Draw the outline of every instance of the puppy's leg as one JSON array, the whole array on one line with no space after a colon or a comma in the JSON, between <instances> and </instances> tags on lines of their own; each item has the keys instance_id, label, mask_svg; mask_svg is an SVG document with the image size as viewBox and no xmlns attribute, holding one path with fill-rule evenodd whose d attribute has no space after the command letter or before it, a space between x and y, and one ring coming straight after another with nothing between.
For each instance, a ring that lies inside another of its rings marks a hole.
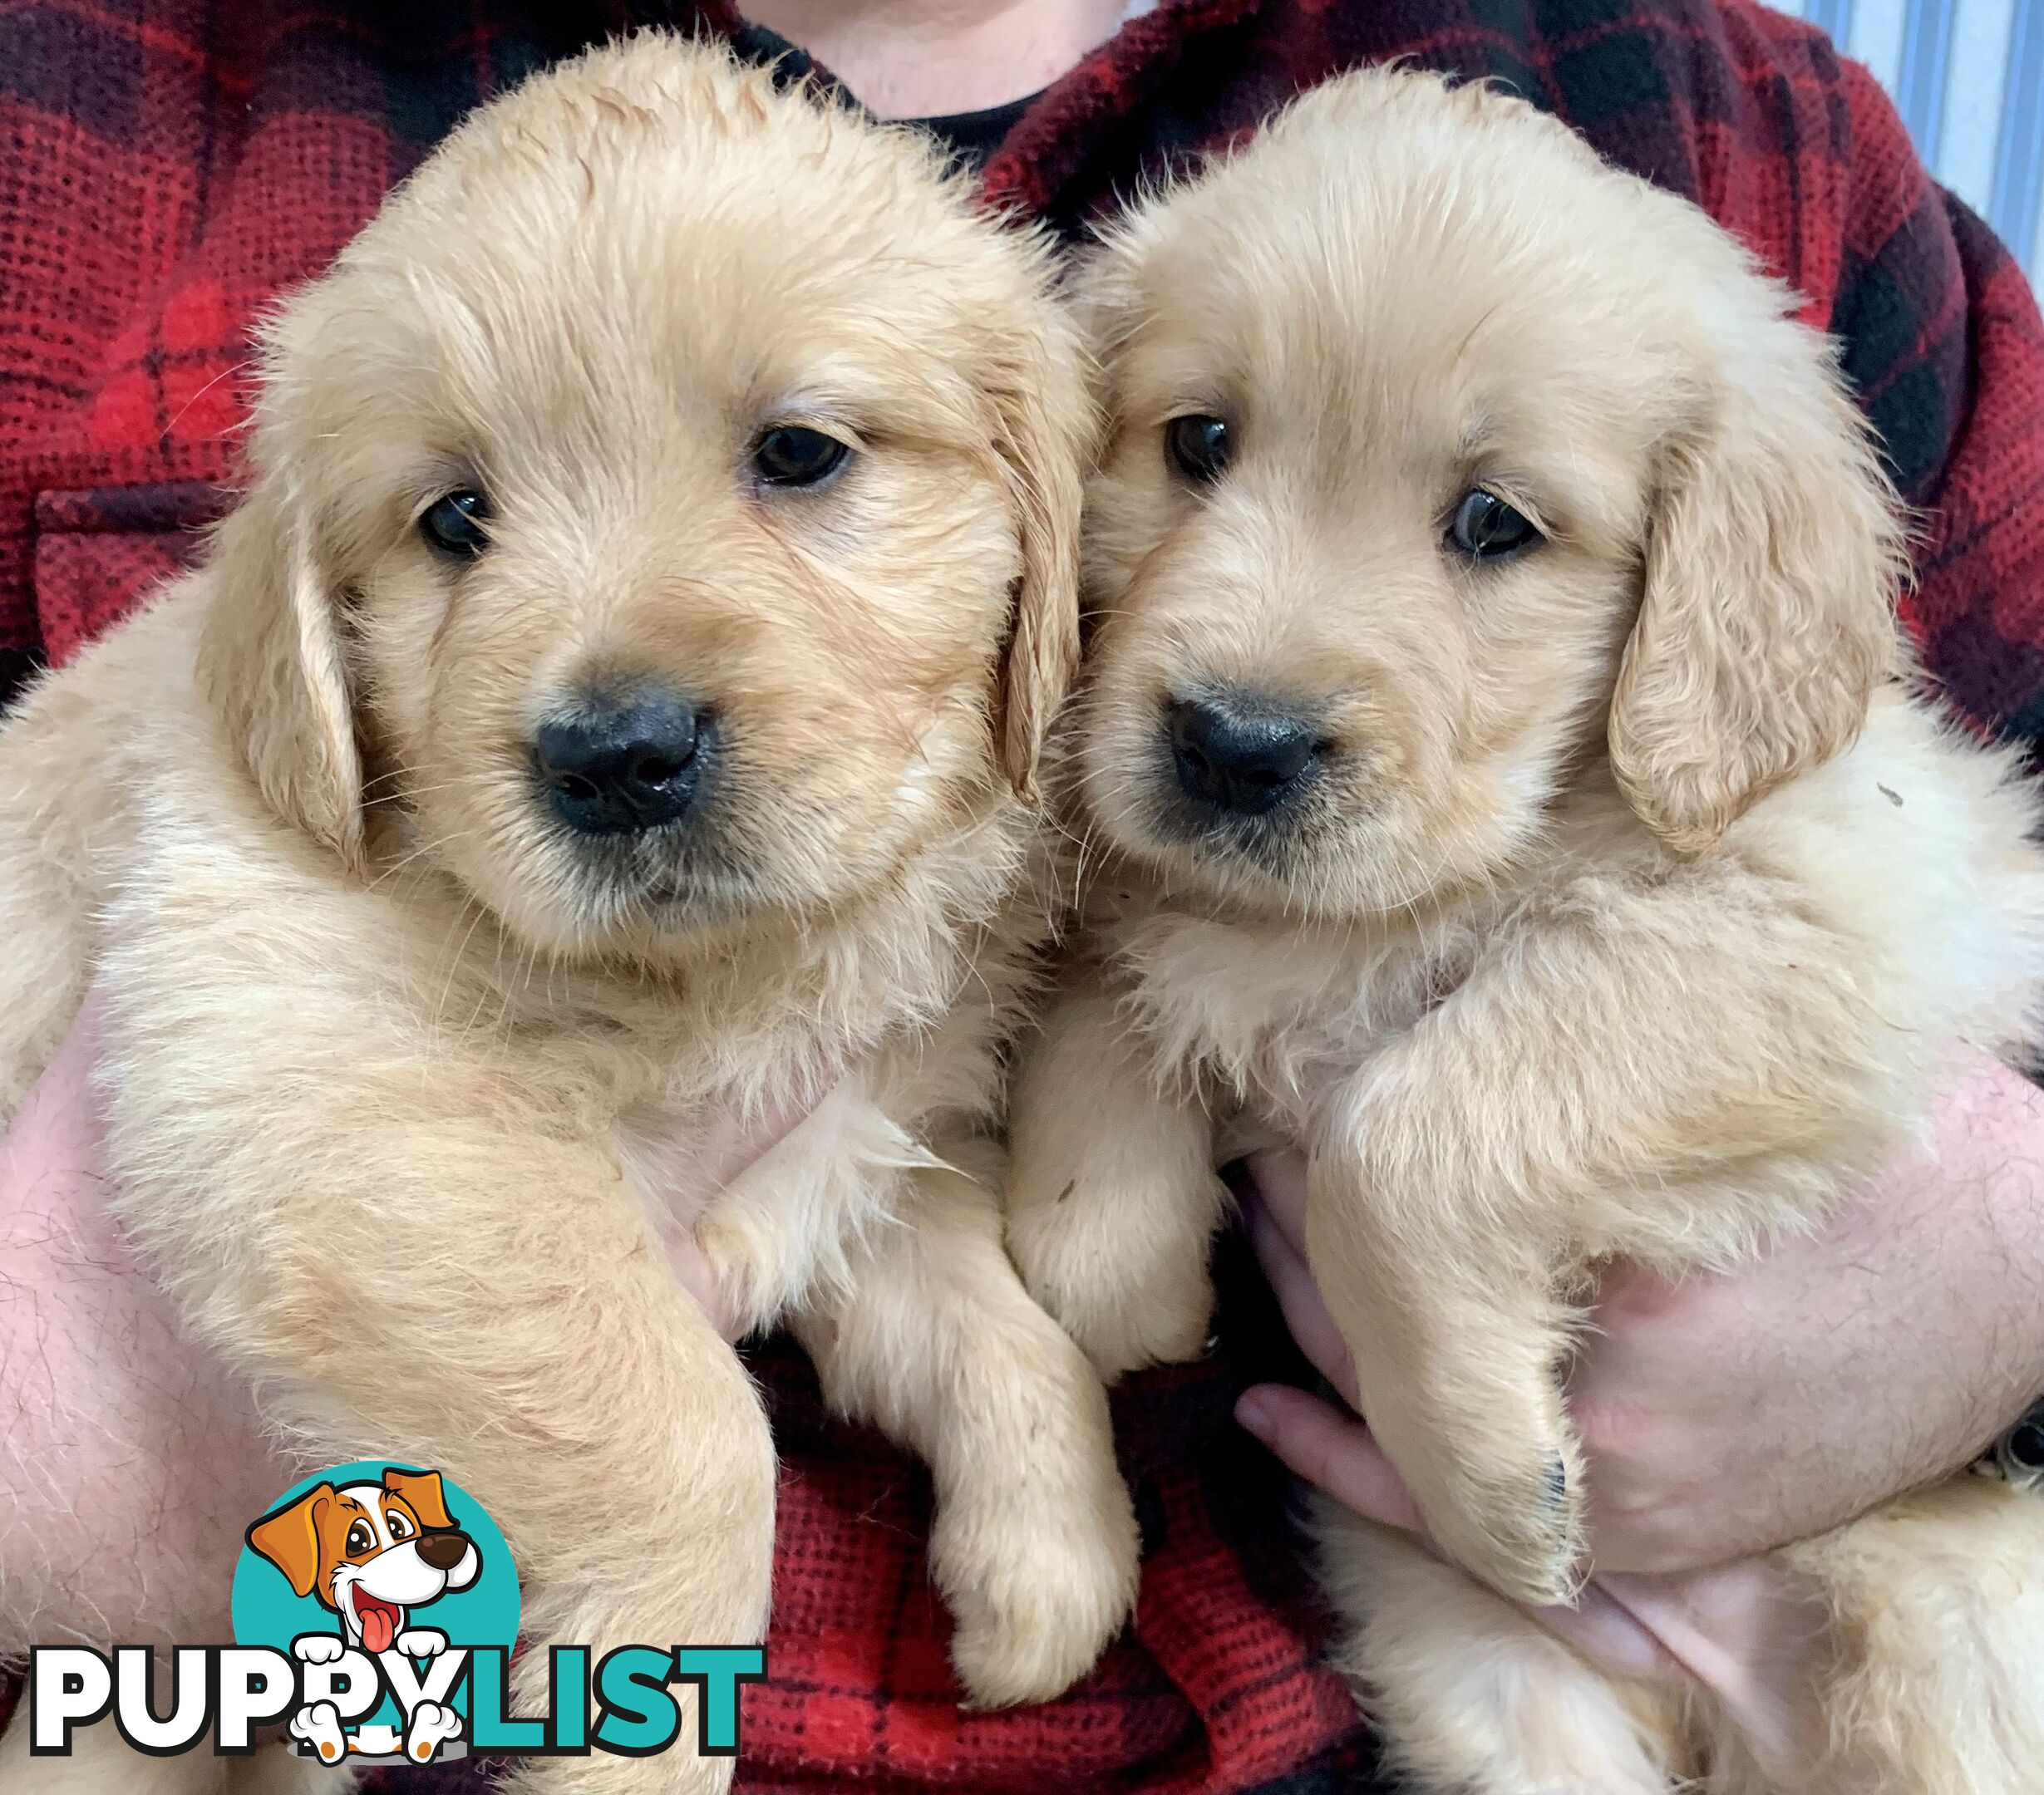
<instances>
[{"instance_id":1,"label":"puppy's leg","mask_svg":"<svg viewBox=\"0 0 2044 1795\"><path fill-rule=\"evenodd\" d=\"M1638 883L1591 882L1499 936L1460 988L1332 1095L1314 1146L1308 1247L1332 1311L1352 1346L1366 1409L1444 1550L1502 1591L1534 1602L1568 1600L1583 1547L1581 1478L1555 1379L1569 1317L1558 1295L1590 1260L1611 1256L1674 1267L1736 1257L1769 1232L1817 1212L1846 1170L1889 1146L1889 1097L1918 1045L1874 1011L1845 945L1764 879L1716 862Z\"/></svg>"},{"instance_id":2,"label":"puppy's leg","mask_svg":"<svg viewBox=\"0 0 2044 1795\"><path fill-rule=\"evenodd\" d=\"M1964 1473L1943 1485L1899 1498L1831 1532L1783 1550L1784 1562L1818 1581L1830 1611L1833 1655L1819 1691L1830 1757L1815 1772L1790 1784L1750 1784L1772 1795L1857 1795L1905 1789L1911 1795L2014 1795L2039 1788L2044 1763L2044 1496Z\"/></svg>"},{"instance_id":3,"label":"puppy's leg","mask_svg":"<svg viewBox=\"0 0 2044 1795\"><path fill-rule=\"evenodd\" d=\"M1527 1616L1409 1539L1322 1500L1314 1514L1323 1588L1354 1630L1336 1650L1335 1665L1352 1679L1400 1769L1422 1795L1666 1795L1678 1785L1682 1717L1678 1698L1668 1692L1616 1686Z\"/></svg>"},{"instance_id":4,"label":"puppy's leg","mask_svg":"<svg viewBox=\"0 0 2044 1795\"><path fill-rule=\"evenodd\" d=\"M1209 1243L1228 1198L1214 1170L1212 1126L1196 1106L1175 1101L1158 1090L1143 1043L1132 1037L1111 991L1093 982L1091 968L1078 968L1019 1060L1010 1100L1011 1167L1007 1199L1008 1247L1031 1292L1063 1325L1108 1379L1150 1364L1196 1358L1207 1339L1214 1296L1209 1271Z\"/></svg>"},{"instance_id":5,"label":"puppy's leg","mask_svg":"<svg viewBox=\"0 0 2044 1795\"><path fill-rule=\"evenodd\" d=\"M1524 1214L1493 1212L1482 1188L1457 1178L1431 1130L1411 1142L1384 1118L1337 1104L1336 1119L1311 1157L1306 1233L1308 1256L1333 1319L1350 1346L1363 1414L1406 1480L1432 1535L1452 1559L1510 1596L1537 1604L1572 1601L1583 1553L1581 1463L1563 1407L1558 1367L1567 1341L1564 1314L1550 1293L1559 1247L1540 1239Z\"/></svg>"},{"instance_id":6,"label":"puppy's leg","mask_svg":"<svg viewBox=\"0 0 2044 1795\"><path fill-rule=\"evenodd\" d=\"M442 1470L479 1501L503 1529L521 1575L524 1628L535 1646L514 1672L514 1698L523 1706L543 1696L549 1645L756 1642L763 1635L769 1591L775 1466L766 1419L743 1367L675 1278L637 1195L611 1156L569 1135L533 1132L495 1077L453 1052L419 1053L355 1021L347 1053L324 1051L347 1028L314 995L292 1013L199 976L185 981L195 1011L219 1007L231 1030L212 1030L160 991L146 1025L108 1030L116 1083L110 1138L126 1221L192 1324L257 1382L270 1412L322 1461L387 1458ZM727 1787L732 1765L683 1747L647 1760L605 1755L533 1761L521 1777L534 1789L702 1794ZM292 1044L246 1040L272 1014L311 1030ZM696 1694L681 1685L685 1741L695 1738ZM154 1031L181 1026L180 1051L169 1053Z\"/></svg>"},{"instance_id":7,"label":"puppy's leg","mask_svg":"<svg viewBox=\"0 0 2044 1795\"><path fill-rule=\"evenodd\" d=\"M91 837L106 800L97 779L79 777L79 769L99 767L106 754L104 723L72 681L61 674L37 688L0 731L0 939L7 947L0 959L0 1125L10 1120L64 1037L84 994L97 894L91 867Z\"/></svg>"},{"instance_id":8,"label":"puppy's leg","mask_svg":"<svg viewBox=\"0 0 2044 1795\"><path fill-rule=\"evenodd\" d=\"M864 1071L847 1073L801 1124L722 1191L696 1225L695 1239L737 1330L747 1334L774 1323L818 1288L845 1286L859 1242L894 1223L894 1204L908 1169L933 1163L926 1146L891 1119Z\"/></svg>"},{"instance_id":9,"label":"puppy's leg","mask_svg":"<svg viewBox=\"0 0 2044 1795\"><path fill-rule=\"evenodd\" d=\"M977 1704L992 1706L1052 1699L1090 1668L1127 1617L1135 1591L1139 1544L1130 1502L1116 1467L1105 1392L1083 1355L1026 1294L1002 1247L996 1153L977 1143L943 1142L939 1150L956 1166L915 1173L901 1223L878 1233L845 1296L810 1307L795 1324L834 1403L917 1451L932 1468L938 1503L931 1545L932 1571L958 1622L952 1656L960 1678Z\"/></svg>"},{"instance_id":10,"label":"puppy's leg","mask_svg":"<svg viewBox=\"0 0 2044 1795\"><path fill-rule=\"evenodd\" d=\"M330 1767L314 1758L302 1758L283 1745L264 1745L247 1758L224 1758L203 1744L175 1757L159 1758L135 1752L121 1740L111 1719L75 1732L72 1753L65 1758L28 1755L25 1706L0 1741L0 1788L11 1795L346 1795L357 1786L357 1774L349 1766Z\"/></svg>"},{"instance_id":11,"label":"puppy's leg","mask_svg":"<svg viewBox=\"0 0 2044 1795\"><path fill-rule=\"evenodd\" d=\"M73 1729L71 1751L62 1758L31 1755L31 1694L25 1685L15 1714L0 1741L0 1788L10 1795L345 1795L357 1785L352 1770L331 1768L315 1759L302 1759L283 1742L264 1743L247 1757L221 1758L203 1742L187 1752L164 1758L137 1751L123 1739L111 1718ZM167 1708L170 1691L160 1655L153 1699Z\"/></svg>"}]
</instances>

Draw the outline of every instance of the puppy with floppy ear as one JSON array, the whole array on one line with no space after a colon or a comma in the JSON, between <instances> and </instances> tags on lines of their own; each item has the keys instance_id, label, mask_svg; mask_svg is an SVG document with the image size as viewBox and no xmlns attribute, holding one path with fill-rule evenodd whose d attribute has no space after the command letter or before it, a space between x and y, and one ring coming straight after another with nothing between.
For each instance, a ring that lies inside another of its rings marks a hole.
<instances>
[{"instance_id":1,"label":"puppy with floppy ear","mask_svg":"<svg viewBox=\"0 0 2044 1795\"><path fill-rule=\"evenodd\" d=\"M351 875L367 874L363 775L354 697L343 657L340 622L342 598L314 538L319 524L308 504L281 491L288 476L279 475L224 522L215 535L219 583L201 632L197 666L199 686L241 751L256 785L276 814L335 856Z\"/></svg>"},{"instance_id":2,"label":"puppy with floppy ear","mask_svg":"<svg viewBox=\"0 0 2044 1795\"><path fill-rule=\"evenodd\" d=\"M810 1348L830 1396L926 1456L938 1489L932 1569L958 1620L952 1654L969 1698L987 1705L1050 1698L1090 1665L1132 1602L1138 1542L1097 1375L1022 1287L1001 1243L996 1119L1006 1042L1024 1013L1046 917L1030 806L1042 738L1075 660L1078 475L1092 416L1044 241L992 221L927 143L819 106L715 52L649 36L570 62L475 113L267 332L249 492L191 577L34 692L0 739L0 917L16 947L0 979L0 1099L19 1100L92 976L108 993L109 1147L121 1218L197 1332L257 1381L268 1416L322 1463L396 1452L443 1468L492 1515L515 1555L534 1645L757 1640L766 1622L776 1467L764 1414L745 1369L673 1274L667 1243L692 1228L733 1311L756 1327L786 1321ZM681 1212L667 1160L675 1134L798 1094L816 1099L810 1117L697 1216ZM534 1759L517 1776L534 1789L715 1791L732 1767L682 1748L654 1759ZM522 1704L542 1699L545 1650L513 1672Z\"/></svg>"},{"instance_id":3,"label":"puppy with floppy ear","mask_svg":"<svg viewBox=\"0 0 2044 1795\"><path fill-rule=\"evenodd\" d=\"M1638 615L1620 663L1608 729L1612 769L1620 791L1655 834L1678 853L1698 853L1715 845L1731 823L1776 787L1840 754L1856 739L1875 691L1904 671L1891 612L1870 596L1894 590L1905 568L1896 510L1864 420L1793 322L1771 317L1737 344L1723 344L1721 366L1693 397L1694 420L1672 432L1657 455Z\"/></svg>"},{"instance_id":4,"label":"puppy with floppy ear","mask_svg":"<svg viewBox=\"0 0 2044 1795\"><path fill-rule=\"evenodd\" d=\"M1040 801L1038 770L1049 730L1063 705L1079 663L1078 524L1081 505L1080 461L1068 451L1073 440L1089 440L1093 426L1090 403L1081 411L1071 386L1070 364L1079 347L1061 337L1009 367L999 379L1002 464L1018 520L1023 557L1013 628L1003 661L997 713L1003 767L1017 795L1033 806Z\"/></svg>"},{"instance_id":5,"label":"puppy with floppy ear","mask_svg":"<svg viewBox=\"0 0 2044 1795\"><path fill-rule=\"evenodd\" d=\"M1338 1512L1322 1525L1327 1584L1356 1629L1343 1658L1419 1786L1446 1792L1668 1792L1694 1777L1741 1795L2017 1794L2044 1753L2044 1509L2008 1486L1962 1478L1784 1553L1829 1603L1833 1634L1802 1761L1759 1764L1708 1704L1608 1682L1505 1601L1568 1602L1584 1570L1584 1480L1559 1376L1596 1268L1618 1256L1672 1274L1731 1262L1817 1217L1911 1138L1968 1051L2028 1042L2044 992L2044 849L2013 756L1962 740L1909 686L1892 613L1902 543L1895 501L1822 341L1701 210L1602 164L1561 125L1512 98L1411 72L1368 71L1307 96L1241 153L1117 226L1092 277L1111 438L1089 495L1086 598L1099 615L1058 769L1075 832L1094 849L1083 937L1012 1094L1009 1241L1028 1283L1107 1373L1199 1350L1219 1156L1273 1134L1308 1151L1308 1253L1355 1366L1362 1407L1447 1560Z\"/></svg>"}]
</instances>

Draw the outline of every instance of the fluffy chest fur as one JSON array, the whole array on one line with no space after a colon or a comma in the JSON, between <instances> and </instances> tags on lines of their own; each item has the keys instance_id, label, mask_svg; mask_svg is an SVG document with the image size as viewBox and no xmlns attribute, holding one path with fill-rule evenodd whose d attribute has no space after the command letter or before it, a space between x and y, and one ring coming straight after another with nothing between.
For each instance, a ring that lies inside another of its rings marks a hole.
<instances>
[{"instance_id":1,"label":"fluffy chest fur","mask_svg":"<svg viewBox=\"0 0 2044 1795\"><path fill-rule=\"evenodd\" d=\"M1482 891L1389 917L1334 921L1216 914L1194 899L1175 899L1119 868L1093 892L1087 922L1161 1080L1189 1088L1238 1130L1310 1140L1327 1093L1457 996L1477 968L1505 978L1558 939L1629 942L1643 930L1679 946L1687 925L1750 917L1754 953L1821 954L1835 961L1840 1003L1866 1020L1864 1031L1811 1040L1811 1052L1859 1054L1856 1094L1878 1114L1884 1140L1921 1119L1955 1056L1967 1050L2015 1052L2030 1035L2044 982L2044 856L2037 849L2037 801L2009 758L1955 736L1931 709L1897 695L1878 702L1862 740L1844 756L1757 804L1712 856L1681 858L1657 845L1612 791L1585 789L1559 809L1549 833L1514 877ZM1644 1012L1631 1019L1644 1046L1665 1020ZM1828 1136L1833 1119L1810 1115L1812 1131ZM1702 997L1712 969L1696 966Z\"/></svg>"}]
</instances>

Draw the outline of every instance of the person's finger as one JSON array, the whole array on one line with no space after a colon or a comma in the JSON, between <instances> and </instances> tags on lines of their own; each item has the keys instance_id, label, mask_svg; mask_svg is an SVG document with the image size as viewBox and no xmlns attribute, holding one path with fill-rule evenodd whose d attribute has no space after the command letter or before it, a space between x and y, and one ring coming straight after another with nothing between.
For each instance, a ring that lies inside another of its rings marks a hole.
<instances>
[{"instance_id":1,"label":"person's finger","mask_svg":"<svg viewBox=\"0 0 2044 1795\"><path fill-rule=\"evenodd\" d=\"M1550 1606L1525 1610L1543 1626L1608 1675L1646 1681L1680 1682L1685 1679L1683 1667L1640 1620L1598 1583L1587 1586L1574 1607Z\"/></svg>"},{"instance_id":2,"label":"person's finger","mask_svg":"<svg viewBox=\"0 0 2044 1795\"><path fill-rule=\"evenodd\" d=\"M1769 1555L1676 1576L1612 1573L1603 1579L1604 1594L1669 1661L1710 1692L1778 1788L1803 1786L1812 1762L1822 1752L1826 1730L1817 1695L1820 1678L1831 1657L1830 1612L1817 1584Z\"/></svg>"},{"instance_id":3,"label":"person's finger","mask_svg":"<svg viewBox=\"0 0 2044 1795\"><path fill-rule=\"evenodd\" d=\"M1234 1409L1237 1420L1295 1473L1364 1517L1409 1531L1419 1530L1418 1513L1395 1468L1361 1419L1306 1392L1280 1384L1259 1384L1244 1393Z\"/></svg>"},{"instance_id":4,"label":"person's finger","mask_svg":"<svg viewBox=\"0 0 2044 1795\"><path fill-rule=\"evenodd\" d=\"M1325 1304L1304 1256L1270 1215L1260 1199L1252 1199L1244 1208L1249 1237L1267 1280L1278 1300L1288 1330L1307 1359L1354 1406L1359 1406L1352 1356Z\"/></svg>"}]
</instances>

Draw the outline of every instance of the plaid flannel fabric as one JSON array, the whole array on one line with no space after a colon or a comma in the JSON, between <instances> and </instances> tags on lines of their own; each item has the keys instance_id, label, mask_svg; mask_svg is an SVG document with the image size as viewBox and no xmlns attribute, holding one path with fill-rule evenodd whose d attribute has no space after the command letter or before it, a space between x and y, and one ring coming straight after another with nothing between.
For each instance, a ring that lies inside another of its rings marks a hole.
<instances>
[{"instance_id":1,"label":"plaid flannel fabric","mask_svg":"<svg viewBox=\"0 0 2044 1795\"><path fill-rule=\"evenodd\" d=\"M245 0L12 0L0 16L0 648L13 673L70 654L185 561L233 476L249 321L273 295L317 272L460 115L483 96L605 32L648 22L731 34L758 48L725 0L636 7L512 0L318 0L284 11ZM1291 94L1345 67L1392 58L1503 81L1567 119L1610 158L1702 202L1805 296L1809 319L1830 327L1918 521L1916 585L1905 609L1932 671L1978 726L2044 736L2044 538L2029 523L2044 493L2044 329L2023 278L1977 218L1928 181L1878 86L1811 29L1745 0L1170 0L1133 22L1033 105L985 171L989 195L1078 237L1141 178L1243 135ZM746 1694L744 1785L754 1790L1081 1788L1146 1795L1312 1794L1368 1786L1368 1753L1345 1692L1317 1662L1321 1626L1297 1561L1283 1482L1229 1421L1230 1399L1248 1379L1294 1370L1251 1278L1228 1277L1220 1354L1206 1365L1139 1379L1117 1397L1125 1462L1145 1512L1149 1552L1136 1620L1096 1673L1061 1703L1013 1714L962 1714L943 1657L948 1624L924 1573L928 1481L884 1443L830 1419L799 1357L776 1345L756 1355L785 1457L770 1682ZM473 1766L396 1776L391 1787L470 1788Z\"/></svg>"}]
</instances>

